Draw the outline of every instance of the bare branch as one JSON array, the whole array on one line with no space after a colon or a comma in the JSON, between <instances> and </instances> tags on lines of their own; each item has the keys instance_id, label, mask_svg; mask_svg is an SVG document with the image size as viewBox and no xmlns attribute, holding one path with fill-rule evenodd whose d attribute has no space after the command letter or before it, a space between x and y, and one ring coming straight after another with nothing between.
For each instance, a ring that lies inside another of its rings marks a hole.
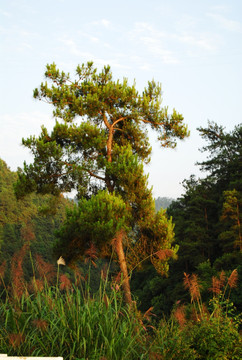
<instances>
[{"instance_id":1,"label":"bare branch","mask_svg":"<svg viewBox=\"0 0 242 360\"><path fill-rule=\"evenodd\" d=\"M90 175L100 180L105 181L105 178L102 177L98 175L87 169L83 168L83 170L87 171Z\"/></svg>"},{"instance_id":2,"label":"bare branch","mask_svg":"<svg viewBox=\"0 0 242 360\"><path fill-rule=\"evenodd\" d=\"M113 128L117 123L126 119L127 117L128 116L124 117L123 117L115 121L112 125Z\"/></svg>"}]
</instances>

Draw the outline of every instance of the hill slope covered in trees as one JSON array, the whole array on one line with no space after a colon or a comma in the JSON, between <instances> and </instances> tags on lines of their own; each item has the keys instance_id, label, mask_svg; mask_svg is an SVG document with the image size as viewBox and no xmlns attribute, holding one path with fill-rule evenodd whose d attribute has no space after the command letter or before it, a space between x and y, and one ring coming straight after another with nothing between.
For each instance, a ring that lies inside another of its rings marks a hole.
<instances>
[{"instance_id":1,"label":"hill slope covered in trees","mask_svg":"<svg viewBox=\"0 0 242 360\"><path fill-rule=\"evenodd\" d=\"M26 277L30 278L31 268L29 253L31 251L33 258L37 255L41 257L45 262L53 263L53 247L55 240L54 232L58 229L65 217L65 210L66 206L72 206L72 203L62 197L57 204L55 199L50 196L42 196L34 194L28 196L20 200L17 200L14 191L14 184L17 180L17 174L9 169L6 163L0 159L0 264L5 264L5 282L8 283L11 277L10 273L10 269L14 266L13 261L18 255L24 257L23 261L25 270ZM57 206L57 210L55 214L51 213L50 208Z\"/></svg>"},{"instance_id":2,"label":"hill slope covered in trees","mask_svg":"<svg viewBox=\"0 0 242 360\"><path fill-rule=\"evenodd\" d=\"M205 171L205 178L197 179L193 176L183 182L184 188L184 194L167 208L168 215L172 216L175 226L175 241L179 246L178 259L170 263L169 276L165 279L157 276L148 265L145 272L135 274L132 282L134 292L140 300L141 308L146 309L150 306L154 306L155 312L160 315L164 312L170 313L175 301L188 300L183 284L184 273L195 273L201 277L204 294L211 286L211 277L223 271L228 273L237 268L240 279L242 275L242 243L241 236L242 208L242 148L241 144L242 134L242 126L238 125L234 130L228 133L220 126L210 122L207 128L200 128L199 132L206 142L202 150L207 153L207 159L198 165ZM241 311L242 297L242 290L241 286L234 291L233 300Z\"/></svg>"}]
</instances>

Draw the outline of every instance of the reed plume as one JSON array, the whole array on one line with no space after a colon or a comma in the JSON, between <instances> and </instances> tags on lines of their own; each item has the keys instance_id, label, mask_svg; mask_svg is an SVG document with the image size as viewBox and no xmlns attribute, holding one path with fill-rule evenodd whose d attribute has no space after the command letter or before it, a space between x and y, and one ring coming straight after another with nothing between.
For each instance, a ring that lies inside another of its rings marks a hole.
<instances>
[{"instance_id":1,"label":"reed plume","mask_svg":"<svg viewBox=\"0 0 242 360\"><path fill-rule=\"evenodd\" d=\"M200 294L200 290L201 286L198 282L198 278L196 274L192 274L191 278L190 275L185 273L184 274L184 284L185 288L189 290L191 296L191 300L193 301L195 300L199 300L201 295Z\"/></svg>"},{"instance_id":2,"label":"reed plume","mask_svg":"<svg viewBox=\"0 0 242 360\"><path fill-rule=\"evenodd\" d=\"M60 290L68 290L72 288L72 284L69 278L64 274L60 275Z\"/></svg>"},{"instance_id":3,"label":"reed plume","mask_svg":"<svg viewBox=\"0 0 242 360\"><path fill-rule=\"evenodd\" d=\"M173 314L175 319L176 319L179 324L179 325L182 329L186 323L185 306L186 305L182 305L178 306L175 310Z\"/></svg>"},{"instance_id":4,"label":"reed plume","mask_svg":"<svg viewBox=\"0 0 242 360\"><path fill-rule=\"evenodd\" d=\"M40 279L46 279L46 280L48 284L52 282L56 275L56 271L53 264L48 263L44 261L42 257L40 255L36 254L35 257L37 269L40 277Z\"/></svg>"},{"instance_id":5,"label":"reed plume","mask_svg":"<svg viewBox=\"0 0 242 360\"><path fill-rule=\"evenodd\" d=\"M95 262L98 259L97 254L97 249L93 243L91 243L89 248L85 251L85 263L89 262L90 261L92 263L94 267L98 267L97 266Z\"/></svg>"},{"instance_id":6,"label":"reed plume","mask_svg":"<svg viewBox=\"0 0 242 360\"><path fill-rule=\"evenodd\" d=\"M23 334L19 333L20 334L16 334L12 333L14 334L9 334L8 336L9 344L15 349L19 347L23 342L24 344L25 336Z\"/></svg>"},{"instance_id":7,"label":"reed plume","mask_svg":"<svg viewBox=\"0 0 242 360\"><path fill-rule=\"evenodd\" d=\"M37 319L33 320L33 325L37 328L42 332L46 330L48 326L48 324L46 320L40 319Z\"/></svg>"},{"instance_id":8,"label":"reed plume","mask_svg":"<svg viewBox=\"0 0 242 360\"><path fill-rule=\"evenodd\" d=\"M28 244L24 244L22 248L17 252L13 255L11 262L11 270L12 288L14 296L18 298L20 298L23 294L26 289L26 286L24 278L24 272L22 266L22 265L26 251L29 247Z\"/></svg>"},{"instance_id":9,"label":"reed plume","mask_svg":"<svg viewBox=\"0 0 242 360\"><path fill-rule=\"evenodd\" d=\"M238 273L236 269L234 269L228 279L228 284L230 288L235 288L237 286L238 278Z\"/></svg>"}]
</instances>

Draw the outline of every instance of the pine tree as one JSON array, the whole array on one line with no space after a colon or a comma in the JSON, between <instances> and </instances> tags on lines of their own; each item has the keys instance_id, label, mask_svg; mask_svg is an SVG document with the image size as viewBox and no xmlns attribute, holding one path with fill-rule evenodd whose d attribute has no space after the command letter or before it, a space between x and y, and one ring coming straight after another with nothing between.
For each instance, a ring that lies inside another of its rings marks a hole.
<instances>
[{"instance_id":1,"label":"pine tree","mask_svg":"<svg viewBox=\"0 0 242 360\"><path fill-rule=\"evenodd\" d=\"M173 226L162 211L155 213L155 207L151 192L147 185L147 178L143 171L143 163L149 163L151 151L147 131L148 126L157 132L161 146L175 148L177 138L182 139L189 135L182 116L174 110L172 115L168 115L168 108L161 108L161 86L152 80L140 95L136 89L135 84L129 85L127 79L114 81L109 66L105 66L99 74L90 61L86 64L76 68L77 77L73 82L68 74L59 71L55 64L47 65L45 76L53 83L50 87L47 82L41 84L39 89L34 89L34 97L52 104L55 108L53 112L56 122L51 134L44 126L39 137L32 136L22 143L31 150L34 156L34 163L30 165L24 164L24 170L19 173L19 180L16 186L16 195L21 196L30 191L36 191L40 193L51 193L56 195L76 189L80 200L78 213L69 214L68 220L71 224L74 217L78 230L78 237L68 236L68 244L61 234L61 242L66 244L70 256L74 256L73 250L75 243L75 253L82 253L93 241L96 247L103 251L102 240L110 245L111 238L124 276L124 284L127 302L131 302L126 263L126 259L143 261L148 255L159 272L167 271L167 261L175 252L170 249L173 236ZM117 225L111 224L107 234L104 229L100 238L93 225L103 222L107 224L117 221ZM80 233L87 210L92 208L94 212L86 229L85 236ZM103 204L100 209L92 206L101 199ZM109 208L103 219L102 206ZM166 255L161 255L161 251L166 251ZM117 218L113 219L113 211ZM118 209L122 204L123 210Z\"/></svg>"},{"instance_id":2,"label":"pine tree","mask_svg":"<svg viewBox=\"0 0 242 360\"><path fill-rule=\"evenodd\" d=\"M220 239L223 243L223 247L225 252L231 252L237 248L242 252L242 246L241 223L242 219L241 210L242 201L241 197L241 193L234 189L235 190L230 190L224 191L224 200L221 217L220 218L221 226L222 230L219 236Z\"/></svg>"}]
</instances>

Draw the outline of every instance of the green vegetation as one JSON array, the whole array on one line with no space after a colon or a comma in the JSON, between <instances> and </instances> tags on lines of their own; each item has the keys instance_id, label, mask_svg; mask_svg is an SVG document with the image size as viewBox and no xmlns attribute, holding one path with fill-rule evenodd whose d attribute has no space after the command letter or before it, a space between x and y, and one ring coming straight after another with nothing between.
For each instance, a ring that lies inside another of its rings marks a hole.
<instances>
[{"instance_id":1,"label":"green vegetation","mask_svg":"<svg viewBox=\"0 0 242 360\"><path fill-rule=\"evenodd\" d=\"M0 319L0 349L9 355L50 356L62 356L66 359L99 359L103 358L114 359L137 359L141 353L145 353L144 341L145 341L144 331L135 315L128 311L120 299L120 294L110 288L109 283L103 281L97 294L91 296L87 282L84 283L84 288L78 281L78 276L75 277L75 284L72 284L67 275L61 274L59 281L59 288L49 286L46 277L43 283L34 278L30 287L25 288L22 295L17 296L18 289L13 288L16 296L9 298L8 292L6 302L1 304Z\"/></svg>"},{"instance_id":2,"label":"green vegetation","mask_svg":"<svg viewBox=\"0 0 242 360\"><path fill-rule=\"evenodd\" d=\"M169 274L168 278L162 278L156 275L149 266L141 273L134 274L131 285L133 293L139 298L140 307L143 311L152 305L156 314L160 316L165 312L168 316L174 305L174 300L185 301L189 300L182 284L183 273L196 273L202 280L204 296L208 297L206 293L210 286L210 280L212 276L216 276L222 270L228 274L236 267L240 279L242 275L241 229L242 215L241 209L242 205L242 149L241 145L242 131L242 126L238 125L235 129L228 133L221 127L213 123L209 123L207 128L198 129L207 144L202 150L207 152L207 160L200 164L201 168L206 171L204 179L197 179L193 176L184 181L184 194L166 209L175 224L175 243L179 246L178 259L170 263ZM232 301L240 312L242 308L242 290L241 283L233 294Z\"/></svg>"},{"instance_id":3,"label":"green vegetation","mask_svg":"<svg viewBox=\"0 0 242 360\"><path fill-rule=\"evenodd\" d=\"M90 267L88 277L84 278L78 268L73 269L72 278L60 268L64 264L63 259L59 259L57 266L44 263L40 257L33 264L32 282L26 283L21 272L23 260L23 254L19 253L15 260L19 264L13 270L13 275L16 280L8 289L4 286L0 310L0 345L1 351L13 356L63 356L65 360L78 359L166 359L214 359L237 360L241 359L242 349L238 328L240 319L235 313L229 298L231 290L237 286L238 275L235 269L226 280L225 274L221 273L219 278L212 278L212 290L213 296L207 309L201 298L199 281L195 275L190 276L185 274L184 283L191 295L191 305L187 306L178 304L168 320L162 319L154 326L152 319L152 309L148 309L143 315L133 304L132 312L124 302L121 290L122 278L110 277L107 267L102 268L102 275L98 291L93 293L90 288ZM57 279L55 287L50 285L53 278Z\"/></svg>"},{"instance_id":4,"label":"green vegetation","mask_svg":"<svg viewBox=\"0 0 242 360\"><path fill-rule=\"evenodd\" d=\"M59 199L55 215L49 212L46 215L46 209L50 206L54 206L56 201L53 196L42 196L34 194L29 195L20 200L16 199L13 188L14 184L17 180L17 174L10 171L5 162L0 159L0 250L0 264L4 263L7 268L5 282L7 286L10 281L10 271L14 255L18 253L25 244L26 251L31 250L32 256L39 255L47 262L53 263L53 245L55 241L54 233L60 226L66 215L66 207L73 207L72 203L62 197ZM29 257L27 257L24 268L24 271L28 279L30 278L31 268L31 263Z\"/></svg>"},{"instance_id":5,"label":"green vegetation","mask_svg":"<svg viewBox=\"0 0 242 360\"><path fill-rule=\"evenodd\" d=\"M241 286L242 266L241 214L242 198L242 169L241 124L229 133L215 123L208 123L208 127L198 129L207 145L201 150L208 153L207 159L199 164L206 177L197 180L193 175L184 182L184 194L169 205L171 199L161 198L154 202L142 165L149 162L151 150L145 127L149 126L157 132L162 147L174 147L177 140L189 136L182 117L175 111L168 117L167 109L161 108L161 87L152 80L141 95L125 79L122 83L112 79L110 68L105 66L99 75L91 62L77 67L77 80L71 81L69 75L59 71L54 64L47 66L46 77L53 83L50 88L46 82L34 91L34 97L52 104L55 108L54 116L59 119L50 134L43 126L40 137L31 137L23 142L33 153L35 161L16 174L10 171L4 161L0 159L0 351L9 355L36 356L63 356L65 360L84 359L88 360L137 359L161 360L184 359L239 360L242 356L241 335L241 314L242 292ZM66 200L61 193L77 190L78 201ZM167 210L160 208L161 202Z\"/></svg>"}]
</instances>

